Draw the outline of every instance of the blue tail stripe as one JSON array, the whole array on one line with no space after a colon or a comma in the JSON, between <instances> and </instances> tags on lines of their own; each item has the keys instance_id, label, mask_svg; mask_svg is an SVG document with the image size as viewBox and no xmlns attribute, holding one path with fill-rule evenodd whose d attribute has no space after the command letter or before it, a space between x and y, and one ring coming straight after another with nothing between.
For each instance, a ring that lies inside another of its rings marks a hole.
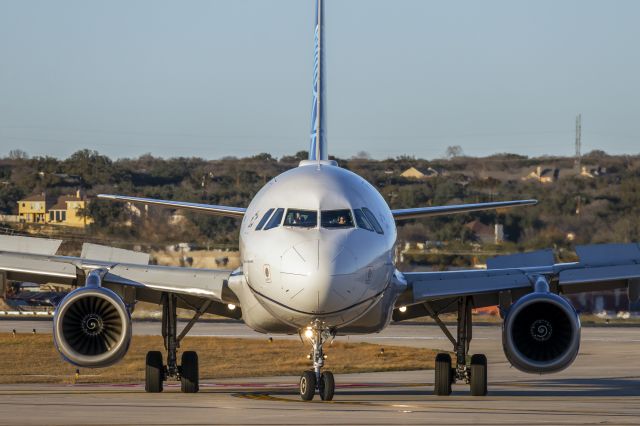
<instances>
[{"instance_id":1,"label":"blue tail stripe","mask_svg":"<svg viewBox=\"0 0 640 426\"><path fill-rule=\"evenodd\" d=\"M316 23L314 41L315 46L314 53L313 97L311 120L311 127L309 157L310 160L327 160L328 158L325 123L326 112L325 91L324 70L324 4L323 0L316 0Z\"/></svg>"}]
</instances>

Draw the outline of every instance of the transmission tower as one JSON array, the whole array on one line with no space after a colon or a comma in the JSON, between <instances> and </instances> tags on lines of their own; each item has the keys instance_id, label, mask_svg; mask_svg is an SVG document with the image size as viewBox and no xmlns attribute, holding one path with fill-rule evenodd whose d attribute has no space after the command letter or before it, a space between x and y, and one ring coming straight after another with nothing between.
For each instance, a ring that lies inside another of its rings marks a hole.
<instances>
[{"instance_id":1,"label":"transmission tower","mask_svg":"<svg viewBox=\"0 0 640 426\"><path fill-rule=\"evenodd\" d=\"M575 159L574 165L579 174L581 170L581 113L576 118L576 123L575 146Z\"/></svg>"}]
</instances>

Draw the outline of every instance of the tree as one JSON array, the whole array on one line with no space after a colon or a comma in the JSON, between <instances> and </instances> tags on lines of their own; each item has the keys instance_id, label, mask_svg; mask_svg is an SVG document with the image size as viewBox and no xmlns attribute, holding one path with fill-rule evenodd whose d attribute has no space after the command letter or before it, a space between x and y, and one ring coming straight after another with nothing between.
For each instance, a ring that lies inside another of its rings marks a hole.
<instances>
[{"instance_id":1,"label":"tree","mask_svg":"<svg viewBox=\"0 0 640 426\"><path fill-rule=\"evenodd\" d=\"M24 151L20 149L14 149L9 152L9 159L14 160L25 160L29 158L29 155Z\"/></svg>"},{"instance_id":2,"label":"tree","mask_svg":"<svg viewBox=\"0 0 640 426\"><path fill-rule=\"evenodd\" d=\"M457 145L453 146L451 146L447 147L446 152L445 154L447 158L454 158L463 156L464 154L461 146Z\"/></svg>"},{"instance_id":3,"label":"tree","mask_svg":"<svg viewBox=\"0 0 640 426\"><path fill-rule=\"evenodd\" d=\"M360 151L359 151L352 157L353 159L370 160L372 158L369 152L362 150Z\"/></svg>"}]
</instances>

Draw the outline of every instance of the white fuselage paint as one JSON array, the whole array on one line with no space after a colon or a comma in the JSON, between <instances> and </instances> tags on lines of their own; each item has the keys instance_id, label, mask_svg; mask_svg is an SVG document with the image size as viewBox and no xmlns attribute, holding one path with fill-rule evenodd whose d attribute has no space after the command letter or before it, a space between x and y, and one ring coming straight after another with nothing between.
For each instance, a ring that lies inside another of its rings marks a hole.
<instances>
[{"instance_id":1,"label":"white fuselage paint","mask_svg":"<svg viewBox=\"0 0 640 426\"><path fill-rule=\"evenodd\" d=\"M287 171L268 182L257 194L249 205L241 225L240 242L242 269L242 288L233 289L240 299L245 322L254 329L264 332L295 332L319 320L324 327L333 328L340 332L378 332L388 324L395 300L403 286L394 277L393 253L397 234L393 217L387 203L376 189L361 177L327 161L303 161L300 167ZM267 210L280 208L318 211L318 219L321 211L347 209L352 210L367 207L375 216L384 230L381 234L356 227L345 229L326 229L320 226L305 228L282 226L267 230L256 230L256 226Z\"/></svg>"}]
</instances>

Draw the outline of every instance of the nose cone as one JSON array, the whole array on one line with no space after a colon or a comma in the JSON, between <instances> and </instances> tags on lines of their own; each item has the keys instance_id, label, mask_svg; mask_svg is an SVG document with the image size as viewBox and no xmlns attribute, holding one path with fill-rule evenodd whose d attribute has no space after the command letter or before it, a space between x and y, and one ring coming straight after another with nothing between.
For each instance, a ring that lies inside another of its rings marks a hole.
<instances>
[{"instance_id":1,"label":"nose cone","mask_svg":"<svg viewBox=\"0 0 640 426\"><path fill-rule=\"evenodd\" d=\"M281 273L281 279L283 294L287 304L302 312L317 314L324 314L339 311L353 305L364 292L357 290L359 277L361 273L356 255L349 246L347 238L334 239L330 241L315 239L306 241L296 244L285 251L282 256Z\"/></svg>"}]
</instances>

